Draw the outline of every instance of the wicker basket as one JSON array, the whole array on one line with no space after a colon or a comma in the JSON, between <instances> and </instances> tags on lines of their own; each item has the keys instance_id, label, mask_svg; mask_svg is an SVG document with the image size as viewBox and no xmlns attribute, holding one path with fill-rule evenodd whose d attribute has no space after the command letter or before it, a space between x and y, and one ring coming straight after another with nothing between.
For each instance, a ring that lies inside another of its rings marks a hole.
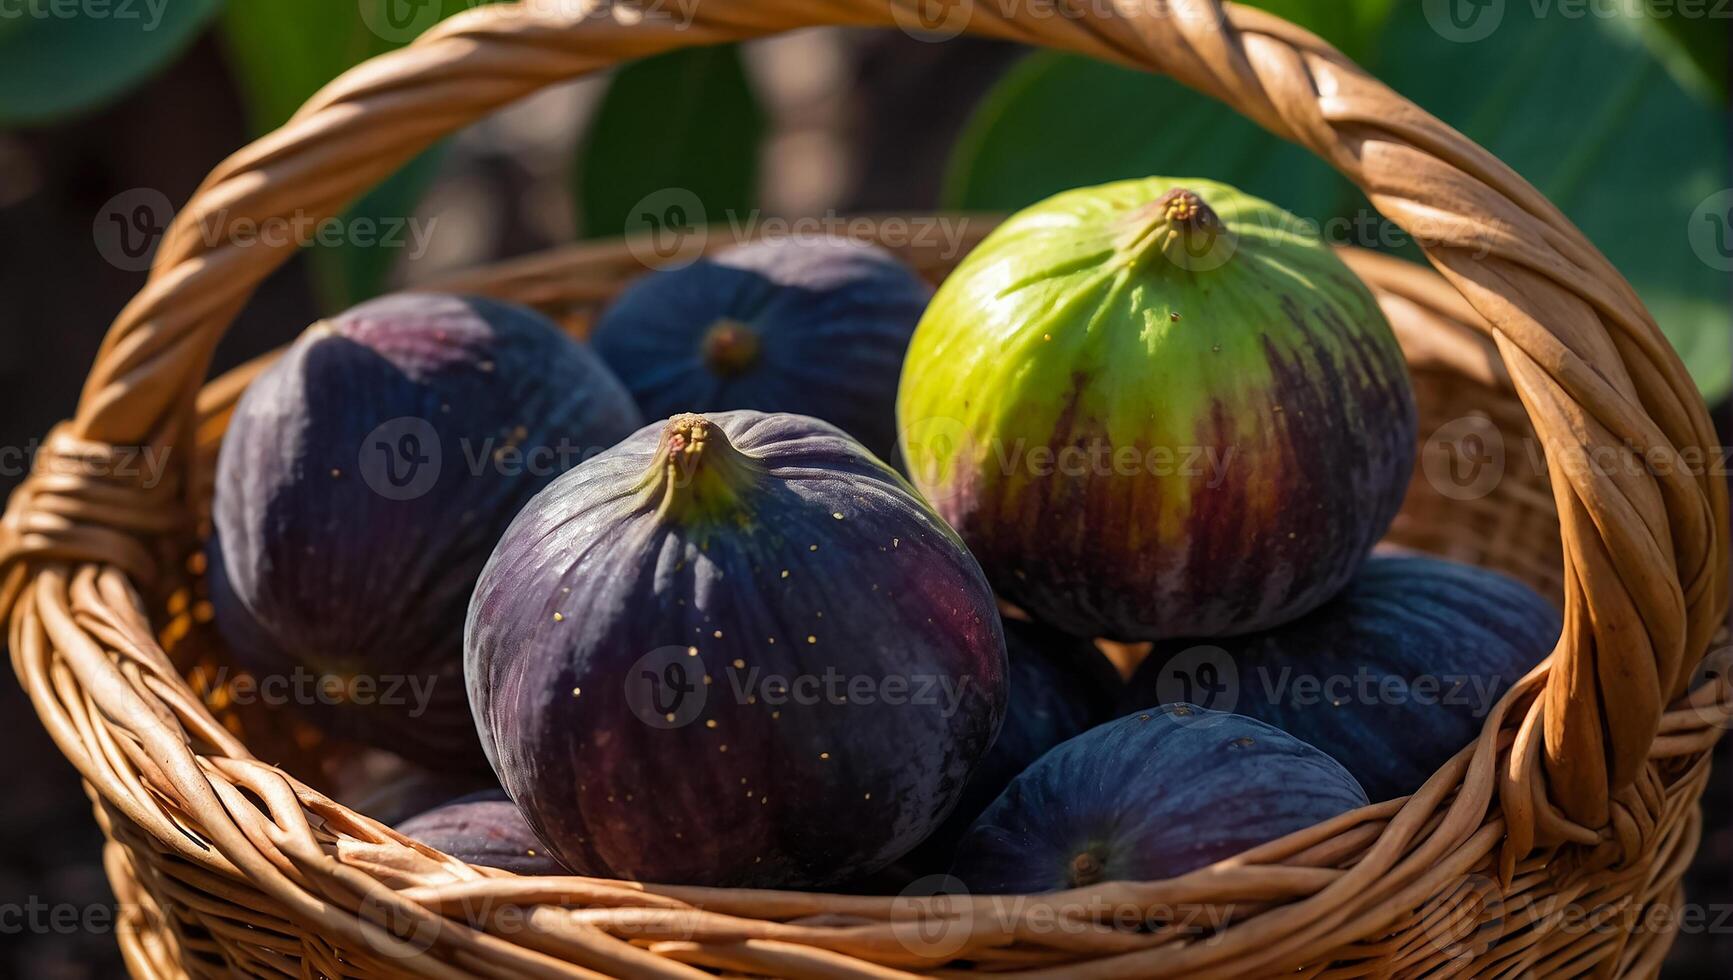
<instances>
[{"instance_id":1,"label":"wicker basket","mask_svg":"<svg viewBox=\"0 0 1733 980\"><path fill-rule=\"evenodd\" d=\"M577 878L520 878L458 864L329 799L256 755L195 693L183 674L210 638L196 594L196 539L227 412L258 363L201 388L218 336L289 249L228 236L236 222L333 213L439 137L539 87L663 49L755 37L805 25L909 25L917 0L704 0L689 27L563 2L479 7L331 84L286 126L218 167L169 230L143 292L119 315L90 373L76 417L57 429L0 524L0 592L14 668L48 731L83 775L109 843L105 862L122 909L118 938L136 976L694 976L883 977L992 971L1044 977L1654 976L1678 924L1680 879L1698 840L1708 752L1733 710L1726 673L1700 668L1727 608L1726 488L1693 460L1715 437L1689 377L1628 285L1564 218L1511 170L1368 76L1320 40L1260 11L1199 0L1142 0L1061 18L1040 4L964 5L969 30L1165 72L1313 150L1356 182L1383 213L1424 242L1437 273L1361 252L1347 256L1378 293L1414 365L1427 445L1393 541L1511 570L1560 598L1567 626L1555 654L1499 702L1478 739L1412 797L1355 812L1183 878L1024 898L872 897L700 889ZM446 285L535 303L582 332L597 307L641 269L628 243L603 243L490 269ZM1459 451L1503 443L1503 479L1464 485L1439 473ZM164 480L139 480L138 447L169 453ZM957 257L914 250L907 257L937 279ZM1529 465L1529 446L1544 447L1548 467Z\"/></svg>"}]
</instances>

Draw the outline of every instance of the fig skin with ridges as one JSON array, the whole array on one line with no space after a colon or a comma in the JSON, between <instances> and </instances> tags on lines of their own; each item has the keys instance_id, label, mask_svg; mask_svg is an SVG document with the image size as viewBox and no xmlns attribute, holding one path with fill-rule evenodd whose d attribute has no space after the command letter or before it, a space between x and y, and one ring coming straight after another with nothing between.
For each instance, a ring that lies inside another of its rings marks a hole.
<instances>
[{"instance_id":1,"label":"fig skin with ridges","mask_svg":"<svg viewBox=\"0 0 1733 980\"><path fill-rule=\"evenodd\" d=\"M1006 698L1004 641L993 594L963 544L898 475L839 429L813 418L742 411L681 416L653 425L566 475L531 502L504 536L476 588L466 632L466 675L483 743L503 786L564 864L581 874L732 887L819 887L868 876L920 842L949 812L1001 724Z\"/></svg>"},{"instance_id":2,"label":"fig skin with ridges","mask_svg":"<svg viewBox=\"0 0 1733 980\"><path fill-rule=\"evenodd\" d=\"M529 309L478 298L408 293L384 297L312 326L249 386L237 404L220 452L207 557L215 622L239 661L265 684L270 678L323 729L434 766L485 769L462 678L462 630L470 592L498 537L523 504L565 468L631 434L642 422L628 394L595 355Z\"/></svg>"},{"instance_id":3,"label":"fig skin with ridges","mask_svg":"<svg viewBox=\"0 0 1733 980\"><path fill-rule=\"evenodd\" d=\"M522 875L567 875L567 871L536 836L516 806L502 790L494 788L456 799L411 817L395 828L398 832L468 864L496 868Z\"/></svg>"},{"instance_id":4,"label":"fig skin with ridges","mask_svg":"<svg viewBox=\"0 0 1733 980\"><path fill-rule=\"evenodd\" d=\"M1035 894L1088 886L1105 880L1146 881L1177 877L1367 805L1366 796L1350 774L1326 754L1285 732L1253 719L1178 703L1139 711L1090 730L1056 747L1024 772L978 820L961 842L952 873L975 893Z\"/></svg>"},{"instance_id":5,"label":"fig skin with ridges","mask_svg":"<svg viewBox=\"0 0 1733 980\"><path fill-rule=\"evenodd\" d=\"M1006 617L1002 619L1007 649L1009 699L1004 722L990 750L970 777L954 812L903 864L941 871L947 869L958 840L1013 780L1050 749L1118 715L1125 684L1117 670L1092 643L1029 621Z\"/></svg>"},{"instance_id":6,"label":"fig skin with ridges","mask_svg":"<svg viewBox=\"0 0 1733 980\"><path fill-rule=\"evenodd\" d=\"M1436 557L1381 555L1371 557L1340 595L1301 619L1269 631L1231 638L1158 642L1125 689L1120 710L1161 699L1162 693L1186 685L1180 674L1213 671L1215 691L1208 682L1191 685L1207 707L1229 710L1273 724L1335 757L1356 777L1374 803L1409 795L1477 737L1498 699L1551 653L1563 629L1559 610L1527 586L1500 573ZM1230 690L1220 678L1233 678Z\"/></svg>"},{"instance_id":7,"label":"fig skin with ridges","mask_svg":"<svg viewBox=\"0 0 1733 980\"><path fill-rule=\"evenodd\" d=\"M916 325L933 289L890 252L871 244L834 236L765 240L734 246L686 267L650 273L628 287L599 320L591 340L597 351L624 381L648 418L741 409L810 415L838 425L886 462L896 462L895 396L903 358Z\"/></svg>"},{"instance_id":8,"label":"fig skin with ridges","mask_svg":"<svg viewBox=\"0 0 1733 980\"><path fill-rule=\"evenodd\" d=\"M912 341L898 394L902 449L913 481L972 548L999 592L1039 620L1076 635L1135 641L1257 631L1300 616L1338 592L1388 526L1402 501L1415 457L1416 410L1401 351L1370 292L1314 234L1278 208L1211 181L1149 178L1066 192L1013 216L984 240L940 287Z\"/></svg>"}]
</instances>

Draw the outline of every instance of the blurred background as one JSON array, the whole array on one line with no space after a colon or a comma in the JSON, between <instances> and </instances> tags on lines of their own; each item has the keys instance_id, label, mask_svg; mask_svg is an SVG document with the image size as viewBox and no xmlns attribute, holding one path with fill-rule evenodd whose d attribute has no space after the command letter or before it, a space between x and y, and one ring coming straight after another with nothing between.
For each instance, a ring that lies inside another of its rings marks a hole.
<instances>
[{"instance_id":1,"label":"blurred background","mask_svg":"<svg viewBox=\"0 0 1733 980\"><path fill-rule=\"evenodd\" d=\"M933 0L922 30L810 31L741 46L680 51L544 92L439 144L352 208L329 240L306 248L266 284L224 341L218 370L285 343L314 319L377 293L483 263L628 230L643 201L675 189L717 225L891 211L1016 209L1065 188L1145 174L1195 175L1232 183L1314 221L1329 242L1420 254L1345 181L1308 155L1169 81L1077 58L953 36L967 17L967 0ZM108 322L140 286L157 238L206 173L229 154L280 124L327 80L481 0L0 0L0 493L25 473L36 439L70 412ZM1398 90L1492 150L1561 207L1631 280L1680 352L1724 427L1733 379L1733 174L1729 173L1728 57L1733 4L1698 0L1258 0L1333 42ZM14 684L0 684L0 728L8 785L0 804L0 977L63 978L119 975L99 842L81 787ZM1708 798L1709 828L1690 886L1699 924L1680 937L1667 976L1725 978L1733 953L1733 784L1723 760ZM698 0L661 0L645 16L685 18ZM1077 5L1027 0L1027 9L1058 17Z\"/></svg>"}]
</instances>

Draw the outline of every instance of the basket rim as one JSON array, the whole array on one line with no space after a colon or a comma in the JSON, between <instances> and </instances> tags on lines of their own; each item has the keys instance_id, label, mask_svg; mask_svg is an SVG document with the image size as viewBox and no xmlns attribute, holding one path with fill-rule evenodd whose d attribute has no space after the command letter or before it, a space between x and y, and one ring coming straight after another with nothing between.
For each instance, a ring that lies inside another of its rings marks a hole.
<instances>
[{"instance_id":1,"label":"basket rim","mask_svg":"<svg viewBox=\"0 0 1733 980\"><path fill-rule=\"evenodd\" d=\"M1488 328L1513 386L1552 457L1635 450L1675 464L1665 473L1607 474L1565 466L1553 486L1566 553L1566 632L1552 658L1506 697L1477 744L1404 806L1352 865L1302 900L1234 926L1232 941L1129 960L1157 970L1253 968L1350 932L1391 925L1357 905L1369 895L1406 895L1466 872L1457 862L1498 852L1498 884L1510 888L1533 855L1567 844L1595 853L1596 871L1663 860L1691 835L1687 806L1726 701L1726 681L1685 690L1727 611L1727 487L1680 464L1681 450L1712 445L1714 428L1683 367L1628 284L1561 214L1508 167L1372 78L1321 40L1265 12L1209 0L1187 0L1048 20L1021 10L972 8L967 30L1164 72L1323 157L1357 184L1381 212L1426 243L1427 258ZM818 24L906 26L910 0L708 0L685 30L576 15L538 2L483 6L443 22L409 47L366 63L325 87L286 126L220 164L170 227L143 291L118 317L98 354L75 417L53 435L0 525L1 604L9 614L14 665L46 725L109 810L186 865L245 882L284 910L284 920L359 948L404 949L356 897L414 921L428 921L429 908L327 852L321 834L340 827L351 841L387 847L391 838L247 755L187 694L153 635L135 586L158 577L161 560L149 543L185 529L186 472L153 486L86 475L126 447L187 445L214 342L286 251L202 233L293 211L329 215L441 135L543 85L667 48L739 40ZM714 946L662 950L656 964L585 934L561 936L560 957L658 972L683 955L723 956ZM545 968L542 954L469 929L443 937L476 963ZM1664 784L1656 765L1673 759L1687 768ZM1592 953L1623 959L1623 940ZM431 975L461 975L418 962Z\"/></svg>"}]
</instances>

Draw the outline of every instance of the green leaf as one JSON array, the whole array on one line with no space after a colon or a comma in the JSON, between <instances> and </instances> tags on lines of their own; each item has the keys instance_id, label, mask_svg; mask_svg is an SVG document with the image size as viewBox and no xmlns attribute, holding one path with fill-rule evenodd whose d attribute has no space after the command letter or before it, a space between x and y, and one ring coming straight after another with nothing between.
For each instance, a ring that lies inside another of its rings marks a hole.
<instances>
[{"instance_id":1,"label":"green leaf","mask_svg":"<svg viewBox=\"0 0 1733 980\"><path fill-rule=\"evenodd\" d=\"M731 215L744 218L756 200L760 144L766 126L736 45L679 50L630 64L616 72L583 138L576 167L579 226L587 237L617 236L632 226L634 207L654 193L697 202L707 220L718 222Z\"/></svg>"},{"instance_id":2,"label":"green leaf","mask_svg":"<svg viewBox=\"0 0 1733 980\"><path fill-rule=\"evenodd\" d=\"M1248 5L1263 8L1317 34L1357 61L1362 61L1370 55L1379 35L1395 6L1397 0L1249 0Z\"/></svg>"},{"instance_id":3,"label":"green leaf","mask_svg":"<svg viewBox=\"0 0 1733 980\"><path fill-rule=\"evenodd\" d=\"M116 98L175 57L194 39L220 7L220 0L119 0L105 7L74 5L73 16L61 16L62 5L40 3L14 4L0 10L0 125L36 124L97 108Z\"/></svg>"},{"instance_id":4,"label":"green leaf","mask_svg":"<svg viewBox=\"0 0 1733 980\"><path fill-rule=\"evenodd\" d=\"M1352 187L1309 152L1275 138L1218 103L1195 94L1169 79L1076 56L1043 52L1030 55L1011 70L976 110L953 152L943 197L947 207L970 210L1013 211L1070 188L1147 175L1194 176L1224 181L1317 221L1335 214Z\"/></svg>"},{"instance_id":5,"label":"green leaf","mask_svg":"<svg viewBox=\"0 0 1733 980\"><path fill-rule=\"evenodd\" d=\"M1071 187L1154 174L1205 177L1225 181L1317 221L1330 217L1353 198L1352 186L1307 152L1275 138L1232 111L1165 78L1069 55L1037 53L1020 62L984 99L958 141L949 166L944 201L951 207L996 210L1014 210ZM1363 58L1371 51L1395 5L1395 0L1257 0L1256 4L1320 35L1353 57Z\"/></svg>"},{"instance_id":6,"label":"green leaf","mask_svg":"<svg viewBox=\"0 0 1733 980\"><path fill-rule=\"evenodd\" d=\"M1728 151L1721 111L1710 100L1681 86L1644 45L1639 23L1625 17L1540 15L1528 4L1510 3L1499 26L1482 40L1453 45L1431 29L1417 4L1405 5L1387 27L1384 80L1503 159L1560 207L1631 282L1687 364L1707 399L1716 400L1733 388L1733 357L1729 354L1727 256L1715 256L1701 234L1693 238L1693 224L1719 215L1709 206L1727 186Z\"/></svg>"},{"instance_id":7,"label":"green leaf","mask_svg":"<svg viewBox=\"0 0 1733 980\"><path fill-rule=\"evenodd\" d=\"M1729 98L1729 30L1724 19L1729 14L1722 0L1702 0L1701 14L1687 15L1685 7L1677 6L1677 0L1644 0L1646 34L1656 54L1680 80L1682 84L1727 105Z\"/></svg>"},{"instance_id":8,"label":"green leaf","mask_svg":"<svg viewBox=\"0 0 1733 980\"><path fill-rule=\"evenodd\" d=\"M447 146L442 142L425 151L352 205L340 219L347 232L340 245L312 249L312 273L322 306L329 311L340 311L381 293L400 258L409 257L426 245L425 237L433 232L436 222L416 218L416 209L440 170Z\"/></svg>"},{"instance_id":9,"label":"green leaf","mask_svg":"<svg viewBox=\"0 0 1733 980\"><path fill-rule=\"evenodd\" d=\"M222 21L223 37L233 69L240 80L255 131L267 132L279 126L324 85L356 64L405 44L443 18L493 0L358 0L244 0L229 5Z\"/></svg>"},{"instance_id":10,"label":"green leaf","mask_svg":"<svg viewBox=\"0 0 1733 980\"><path fill-rule=\"evenodd\" d=\"M281 126L318 90L354 65L405 44L441 18L476 5L472 0L440 0L441 6L407 0L365 0L359 8L355 0L247 0L229 5L222 22L222 34L232 67L239 80L254 131L261 134ZM332 312L378 294L399 257L415 243L408 223L437 172L444 151L437 146L416 158L356 203L343 215L344 245L311 249L312 275L323 306ZM392 238L391 244L356 244L357 236L371 232Z\"/></svg>"},{"instance_id":11,"label":"green leaf","mask_svg":"<svg viewBox=\"0 0 1733 980\"><path fill-rule=\"evenodd\" d=\"M266 133L280 126L320 87L360 62L393 46L368 29L358 15L355 0L245 0L228 6L222 22L222 35L231 65L241 87L254 132Z\"/></svg>"}]
</instances>

